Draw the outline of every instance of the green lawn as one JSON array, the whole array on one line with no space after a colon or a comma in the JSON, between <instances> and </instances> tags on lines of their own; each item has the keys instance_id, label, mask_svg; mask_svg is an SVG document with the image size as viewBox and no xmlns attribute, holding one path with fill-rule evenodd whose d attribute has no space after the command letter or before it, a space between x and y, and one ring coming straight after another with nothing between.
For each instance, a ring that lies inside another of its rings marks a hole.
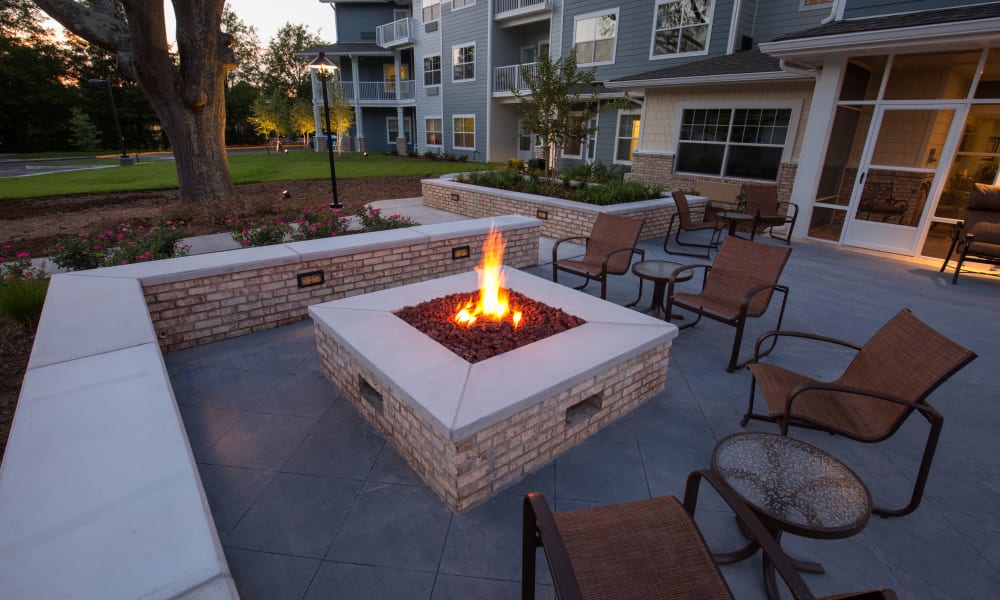
<instances>
[{"instance_id":1,"label":"green lawn","mask_svg":"<svg viewBox=\"0 0 1000 600\"><path fill-rule=\"evenodd\" d=\"M64 195L178 188L175 162L140 158L141 162L131 166L56 173L28 177L6 178L0 186L0 200ZM231 173L236 184L272 181L290 181L330 178L328 154L298 149L294 149L283 155L269 155L262 152L234 154L229 155ZM337 179L401 176L435 177L443 174L494 167L488 164L433 161L425 159L372 154L365 157L357 153L345 153L335 156Z\"/></svg>"}]
</instances>

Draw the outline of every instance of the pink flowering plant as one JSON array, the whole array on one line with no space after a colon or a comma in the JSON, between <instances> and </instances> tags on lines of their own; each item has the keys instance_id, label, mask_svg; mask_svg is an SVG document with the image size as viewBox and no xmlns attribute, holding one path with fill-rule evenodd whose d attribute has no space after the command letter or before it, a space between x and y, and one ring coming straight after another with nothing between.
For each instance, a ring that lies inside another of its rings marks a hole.
<instances>
[{"instance_id":1,"label":"pink flowering plant","mask_svg":"<svg viewBox=\"0 0 1000 600\"><path fill-rule=\"evenodd\" d=\"M394 214L389 216L383 216L380 209L365 207L359 210L357 215L365 232L386 230L416 226L416 223L411 219L398 214Z\"/></svg>"},{"instance_id":2,"label":"pink flowering plant","mask_svg":"<svg viewBox=\"0 0 1000 600\"><path fill-rule=\"evenodd\" d=\"M0 317L25 325L33 331L37 328L47 290L49 280L44 267L34 267L29 252L18 252L9 244L5 244L0 255Z\"/></svg>"},{"instance_id":3,"label":"pink flowering plant","mask_svg":"<svg viewBox=\"0 0 1000 600\"><path fill-rule=\"evenodd\" d=\"M148 225L135 225L125 224L95 232L84 233L77 237L60 240L49 252L50 259L61 267L70 270L82 270L110 266L130 264L188 255L189 246L181 242L184 237L184 223L179 221L155 219Z\"/></svg>"},{"instance_id":4,"label":"pink flowering plant","mask_svg":"<svg viewBox=\"0 0 1000 600\"><path fill-rule=\"evenodd\" d=\"M283 243L287 234L291 231L291 225L282 218L269 216L257 218L239 219L234 218L226 219L225 224L229 228L232 238L243 247L256 247Z\"/></svg>"},{"instance_id":5,"label":"pink flowering plant","mask_svg":"<svg viewBox=\"0 0 1000 600\"><path fill-rule=\"evenodd\" d=\"M298 241L327 238L340 235L347 231L350 221L348 217L343 216L338 209L333 209L323 206L304 208L301 216L297 221L290 234L292 241Z\"/></svg>"}]
</instances>

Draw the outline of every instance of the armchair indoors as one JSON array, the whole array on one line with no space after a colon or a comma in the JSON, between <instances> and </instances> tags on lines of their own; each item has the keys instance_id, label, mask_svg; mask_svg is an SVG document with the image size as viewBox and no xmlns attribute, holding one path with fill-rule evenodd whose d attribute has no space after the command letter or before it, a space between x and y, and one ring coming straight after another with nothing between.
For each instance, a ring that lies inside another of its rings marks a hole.
<instances>
[{"instance_id":1,"label":"armchair indoors","mask_svg":"<svg viewBox=\"0 0 1000 600\"><path fill-rule=\"evenodd\" d=\"M906 515L916 509L921 499L944 419L927 401L927 397L942 383L974 359L976 354L953 342L928 326L904 309L883 326L864 346L833 338L806 333L771 331L757 339L758 349L769 338L792 336L853 348L857 353L840 378L832 382L819 381L772 364L759 363L757 358L748 366L753 376L748 409L741 423L744 427L750 418L778 422L784 435L794 425L829 431L863 443L880 442L892 436L914 411L929 421L930 428L910 500L906 506L898 509L874 508L873 512L885 517ZM768 408L768 414L754 413L755 391L759 387Z\"/></svg>"},{"instance_id":2,"label":"armchair indoors","mask_svg":"<svg viewBox=\"0 0 1000 600\"><path fill-rule=\"evenodd\" d=\"M762 316L767 310L774 292L782 293L782 301L776 329L780 329L787 300L788 287L777 283L791 252L791 248L756 243L731 236L725 239L712 265L690 265L684 273L699 269L704 269L702 290L698 293L674 293L674 277L668 283L666 309L667 320L671 318L673 307L679 307L698 314L696 319L679 327L683 329L696 325L705 316L737 328L727 370L732 373L739 365L738 361L743 332L747 319Z\"/></svg>"},{"instance_id":3,"label":"armchair indoors","mask_svg":"<svg viewBox=\"0 0 1000 600\"><path fill-rule=\"evenodd\" d=\"M671 496L565 512L553 513L542 494L530 493L525 497L522 546L522 600L534 600L536 548L541 546L548 563L556 595L560 600L619 599L625 600L732 599L733 595L693 519L701 479L708 481L730 506L750 537L760 544L770 562L764 561L765 569L776 568L796 600L814 599L792 562L750 509L718 476L710 471L696 471L689 476L683 505ZM872 600L896 598L891 591L883 590L856 595L840 595L836 597Z\"/></svg>"},{"instance_id":4,"label":"armchair indoors","mask_svg":"<svg viewBox=\"0 0 1000 600\"><path fill-rule=\"evenodd\" d=\"M671 217L663 246L665 253L708 258L712 249L718 249L723 228L723 223L718 221L706 222L694 222L691 216L691 212L685 193L680 191L673 191L672 196L676 206L676 211ZM685 242L681 241L681 232L696 232L699 231L711 231L708 243ZM669 247L671 232L673 232L675 243L680 246L705 248L705 253L693 253L676 250L672 251Z\"/></svg>"},{"instance_id":5,"label":"armchair indoors","mask_svg":"<svg viewBox=\"0 0 1000 600\"><path fill-rule=\"evenodd\" d=\"M953 254L958 253L952 283L956 284L963 263L967 261L1000 265L1000 185L991 185L976 183L970 194L964 220L955 224L952 235L951 245L940 271L944 272Z\"/></svg>"},{"instance_id":6,"label":"armchair indoors","mask_svg":"<svg viewBox=\"0 0 1000 600\"><path fill-rule=\"evenodd\" d=\"M601 282L601 298L606 299L607 279L608 275L621 275L627 273L634 253L644 257L644 250L636 248L644 220L599 213L592 227L590 236L569 237L558 240L553 247L552 254L553 282L558 282L558 272L563 271L584 277L586 281L576 289L582 289L592 280ZM581 240L586 242L586 251L583 257L558 259L558 249L563 242Z\"/></svg>"},{"instance_id":7,"label":"armchair indoors","mask_svg":"<svg viewBox=\"0 0 1000 600\"><path fill-rule=\"evenodd\" d=\"M741 197L746 213L754 216L750 239L753 240L757 232L766 229L772 238L784 241L790 245L791 234L797 219L798 207L795 203L778 201L776 186L752 185L746 184L742 186ZM785 237L775 235L774 228L788 225Z\"/></svg>"}]
</instances>

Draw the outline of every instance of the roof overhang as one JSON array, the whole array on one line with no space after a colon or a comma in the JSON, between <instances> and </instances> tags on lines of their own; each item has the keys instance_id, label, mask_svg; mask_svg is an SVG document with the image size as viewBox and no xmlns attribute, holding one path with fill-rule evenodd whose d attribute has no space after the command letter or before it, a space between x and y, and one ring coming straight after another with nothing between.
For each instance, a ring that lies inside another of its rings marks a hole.
<instances>
[{"instance_id":1,"label":"roof overhang","mask_svg":"<svg viewBox=\"0 0 1000 600\"><path fill-rule=\"evenodd\" d=\"M1000 18L981 19L911 27L800 38L761 43L761 51L775 58L793 60L797 63L812 66L821 66L826 56L833 54L859 56L901 52L910 53L925 51L942 51L963 50L1000 44Z\"/></svg>"},{"instance_id":2,"label":"roof overhang","mask_svg":"<svg viewBox=\"0 0 1000 600\"><path fill-rule=\"evenodd\" d=\"M659 79L644 79L611 81L603 83L609 88L624 89L631 91L640 91L647 88L660 87L676 87L741 83L798 80L811 80L811 78L795 73L780 71L766 71L768 72L723 74L682 77L671 77Z\"/></svg>"}]
</instances>

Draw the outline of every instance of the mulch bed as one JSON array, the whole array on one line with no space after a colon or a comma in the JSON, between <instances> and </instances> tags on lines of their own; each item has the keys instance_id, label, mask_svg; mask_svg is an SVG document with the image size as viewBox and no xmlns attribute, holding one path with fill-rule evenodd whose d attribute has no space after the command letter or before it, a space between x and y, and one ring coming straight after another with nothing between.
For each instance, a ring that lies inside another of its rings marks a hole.
<instances>
[{"instance_id":1,"label":"mulch bed","mask_svg":"<svg viewBox=\"0 0 1000 600\"><path fill-rule=\"evenodd\" d=\"M3 455L15 410L23 376L26 369L34 338L26 328L12 324L0 319L0 458Z\"/></svg>"},{"instance_id":2,"label":"mulch bed","mask_svg":"<svg viewBox=\"0 0 1000 600\"><path fill-rule=\"evenodd\" d=\"M423 302L415 306L405 307L394 314L470 363L475 363L540 340L583 324L584 320L541 302L535 301L513 290L508 290L510 305L522 312L522 321L516 329L510 322L480 318L469 327L455 323L454 318L458 307L464 305L470 298L478 297L478 291L453 294Z\"/></svg>"}]
</instances>

